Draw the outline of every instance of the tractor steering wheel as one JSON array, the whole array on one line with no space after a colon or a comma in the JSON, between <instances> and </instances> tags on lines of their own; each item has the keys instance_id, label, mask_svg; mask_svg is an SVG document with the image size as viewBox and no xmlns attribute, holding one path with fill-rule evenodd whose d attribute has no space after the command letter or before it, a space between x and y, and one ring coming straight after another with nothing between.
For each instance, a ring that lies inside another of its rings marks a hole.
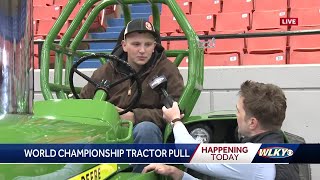
<instances>
[{"instance_id":1,"label":"tractor steering wheel","mask_svg":"<svg viewBox=\"0 0 320 180\"><path fill-rule=\"evenodd\" d=\"M81 57L76 63L74 63L72 67L71 67L69 79L71 92L75 98L80 99L75 89L73 81L74 72L76 73L97 88L97 90L104 90L107 94L109 90L110 89L119 84L129 79L133 82L137 82L137 92L136 94L129 104L123 111L119 112L120 116L121 115L132 110L135 106L139 100L142 94L141 83L136 72L126 61L122 60L116 56L114 55L107 54L101 53L94 53L96 54L92 54ZM94 81L89 77L81 72L77 69L80 64L85 61L89 59L97 58L101 58L102 57L108 59L115 63L121 63L126 68L128 73L126 76L119 80L115 82L104 81L100 82L96 82Z\"/></svg>"}]
</instances>

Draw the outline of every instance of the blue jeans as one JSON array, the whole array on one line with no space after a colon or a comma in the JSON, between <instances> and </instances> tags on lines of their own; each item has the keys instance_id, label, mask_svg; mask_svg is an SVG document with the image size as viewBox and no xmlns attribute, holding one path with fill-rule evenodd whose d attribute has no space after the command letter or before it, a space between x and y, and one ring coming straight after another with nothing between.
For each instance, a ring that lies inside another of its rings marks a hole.
<instances>
[{"instance_id":1,"label":"blue jeans","mask_svg":"<svg viewBox=\"0 0 320 180\"><path fill-rule=\"evenodd\" d=\"M163 139L161 130L160 129L157 125L152 122L148 121L143 121L134 126L133 131L134 144L156 144L163 143ZM133 165L133 172L141 173L144 167L148 165L146 164L135 164L137 165Z\"/></svg>"}]
</instances>

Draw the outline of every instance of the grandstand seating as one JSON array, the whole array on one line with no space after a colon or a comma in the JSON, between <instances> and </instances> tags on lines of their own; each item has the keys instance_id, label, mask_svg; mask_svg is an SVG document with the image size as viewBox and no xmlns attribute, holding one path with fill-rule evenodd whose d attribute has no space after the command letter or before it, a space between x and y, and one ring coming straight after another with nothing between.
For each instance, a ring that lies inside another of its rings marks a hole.
<instances>
[{"instance_id":1,"label":"grandstand seating","mask_svg":"<svg viewBox=\"0 0 320 180\"><path fill-rule=\"evenodd\" d=\"M278 37L267 37L251 38L247 38L245 39L246 49L247 52L252 54L253 53L257 54L270 53L286 52L287 39L288 38L284 36L280 36ZM249 31L253 33L256 32L261 32L259 31Z\"/></svg>"},{"instance_id":2,"label":"grandstand seating","mask_svg":"<svg viewBox=\"0 0 320 180\"><path fill-rule=\"evenodd\" d=\"M237 53L231 53L227 54L204 54L204 65L207 66L238 66L240 61L239 54Z\"/></svg>"},{"instance_id":3,"label":"grandstand seating","mask_svg":"<svg viewBox=\"0 0 320 180\"><path fill-rule=\"evenodd\" d=\"M161 41L161 45L166 49L164 50L168 50L169 48L169 41ZM160 33L160 34L161 37L165 37L168 36L164 33Z\"/></svg>"},{"instance_id":4,"label":"grandstand seating","mask_svg":"<svg viewBox=\"0 0 320 180\"><path fill-rule=\"evenodd\" d=\"M216 15L215 27L215 31L219 32L224 31L224 32L229 31L247 31L250 26L250 13L235 12L233 13L220 13Z\"/></svg>"},{"instance_id":5,"label":"grandstand seating","mask_svg":"<svg viewBox=\"0 0 320 180\"><path fill-rule=\"evenodd\" d=\"M318 0L288 0L288 7L292 9L301 8L316 8L316 7L320 8L320 1Z\"/></svg>"},{"instance_id":6,"label":"grandstand seating","mask_svg":"<svg viewBox=\"0 0 320 180\"><path fill-rule=\"evenodd\" d=\"M34 0L33 5L34 9L33 10L33 27L34 39L44 39L47 35L54 23L61 13L62 10L68 2L70 0ZM63 27L56 38L60 38L64 34L81 7L85 0L80 0L79 3L69 17L69 19ZM102 12L96 19L90 28L90 30L101 27L105 28L104 23ZM115 43L111 43L100 44L100 47L95 43L91 44L93 48L101 48L102 45L105 50L110 51L114 47ZM35 51L34 56L35 57L34 64L34 68L39 68L39 54L37 45L36 43L34 47ZM50 52L51 58L50 57L51 64L54 60L54 52ZM121 27L114 28L114 31L118 33L123 27L123 23ZM108 10L108 13L114 13L113 7L111 12L109 7L105 9Z\"/></svg>"},{"instance_id":7,"label":"grandstand seating","mask_svg":"<svg viewBox=\"0 0 320 180\"><path fill-rule=\"evenodd\" d=\"M56 5L61 6L65 6L68 2L70 0L53 0L55 6Z\"/></svg>"},{"instance_id":8,"label":"grandstand seating","mask_svg":"<svg viewBox=\"0 0 320 180\"><path fill-rule=\"evenodd\" d=\"M184 57L181 62L179 66L180 67L188 67L188 58L186 57ZM173 62L175 61L175 57L168 57L169 60Z\"/></svg>"},{"instance_id":9,"label":"grandstand seating","mask_svg":"<svg viewBox=\"0 0 320 180\"><path fill-rule=\"evenodd\" d=\"M53 20L40 20L36 22L38 23L37 27L38 25L37 30L37 34L35 35L40 36L46 36L50 30L53 25L54 25L55 21Z\"/></svg>"},{"instance_id":10,"label":"grandstand seating","mask_svg":"<svg viewBox=\"0 0 320 180\"><path fill-rule=\"evenodd\" d=\"M180 28L179 24L178 23L174 17L170 15L168 16L163 15L162 17L161 15L160 24L160 33L167 33L165 34L170 35L171 33L178 32ZM153 22L152 16L149 17L150 22Z\"/></svg>"},{"instance_id":11,"label":"grandstand seating","mask_svg":"<svg viewBox=\"0 0 320 180\"><path fill-rule=\"evenodd\" d=\"M36 35L37 31L38 24L36 23L39 23L35 20L33 20L33 34Z\"/></svg>"},{"instance_id":12,"label":"grandstand seating","mask_svg":"<svg viewBox=\"0 0 320 180\"><path fill-rule=\"evenodd\" d=\"M246 44L245 50L246 52L241 60L241 65L267 65L286 64L287 60L287 37L285 36L279 36L277 37L270 37L248 38L245 39L245 46ZM266 24L261 24L257 23L252 25L252 30L248 31L249 33L268 32L276 32L280 30L287 30L285 29L281 29L281 26L277 26L277 24L270 21L269 24L267 18L263 20L265 20ZM261 16L262 19L265 14L274 14L274 16L266 16L271 19L278 20L278 24L280 17L278 16L279 12L273 13L277 11L267 11L269 12L264 12L256 16L257 17ZM255 12L254 12L252 17L255 17ZM257 18L257 22L258 20L259 18ZM274 18L277 17L279 18Z\"/></svg>"},{"instance_id":13,"label":"grandstand seating","mask_svg":"<svg viewBox=\"0 0 320 180\"><path fill-rule=\"evenodd\" d=\"M302 36L290 36L288 40L289 40L290 56L289 63L292 64L303 64L316 63L320 63L320 35L304 35ZM310 29L310 27L303 27L297 26L299 27L294 26L296 27L292 27L292 30L297 30ZM311 28L319 29L319 25L318 27L313 27Z\"/></svg>"},{"instance_id":14,"label":"grandstand seating","mask_svg":"<svg viewBox=\"0 0 320 180\"><path fill-rule=\"evenodd\" d=\"M253 12L252 17L252 21L251 29L254 30L279 30L285 31L287 30L287 26L281 26L280 23L280 18L286 18L287 16L287 10L285 9L281 10L277 10L263 11L257 11Z\"/></svg>"},{"instance_id":15,"label":"grandstand seating","mask_svg":"<svg viewBox=\"0 0 320 180\"><path fill-rule=\"evenodd\" d=\"M214 29L214 18L213 14L196 14L194 15L188 15L186 16L189 22L194 29L197 33L205 33L207 34ZM179 31L182 32L181 28ZM202 23L199 23L200 22Z\"/></svg>"},{"instance_id":16,"label":"grandstand seating","mask_svg":"<svg viewBox=\"0 0 320 180\"><path fill-rule=\"evenodd\" d=\"M243 51L245 47L245 42L244 38L239 38L235 39L233 38L231 39L215 39L215 47L213 48L207 48L206 51L207 53L216 54L223 54L234 53L243 54ZM213 32L208 35L221 34L226 34L225 32L215 33L217 32ZM227 32L236 34L237 33L242 33L240 32Z\"/></svg>"},{"instance_id":17,"label":"grandstand seating","mask_svg":"<svg viewBox=\"0 0 320 180\"><path fill-rule=\"evenodd\" d=\"M117 39L119 35L119 32L107 32L103 33L90 33L92 39ZM90 49L111 49L111 50L115 47L116 43L117 42L107 42L103 43L99 42L95 43L96 42L91 42L90 45Z\"/></svg>"},{"instance_id":18,"label":"grandstand seating","mask_svg":"<svg viewBox=\"0 0 320 180\"><path fill-rule=\"evenodd\" d=\"M77 7L76 5L74 9L68 18L69 20L73 20L76 16L82 6L81 5L77 5Z\"/></svg>"},{"instance_id":19,"label":"grandstand seating","mask_svg":"<svg viewBox=\"0 0 320 180\"><path fill-rule=\"evenodd\" d=\"M33 0L33 6L49 6L53 5L53 0Z\"/></svg>"},{"instance_id":20,"label":"grandstand seating","mask_svg":"<svg viewBox=\"0 0 320 180\"><path fill-rule=\"evenodd\" d=\"M57 19L59 16L61 12L61 7L59 6L35 6L32 8L34 8L33 12L33 16L35 20L40 20Z\"/></svg>"},{"instance_id":21,"label":"grandstand seating","mask_svg":"<svg viewBox=\"0 0 320 180\"><path fill-rule=\"evenodd\" d=\"M187 0L176 0L178 4L182 10L185 14L190 14L190 2ZM163 15L167 15L172 16L172 14L168 6L164 4L162 4L162 8L160 9L162 9L161 13L162 17Z\"/></svg>"},{"instance_id":22,"label":"grandstand seating","mask_svg":"<svg viewBox=\"0 0 320 180\"><path fill-rule=\"evenodd\" d=\"M198 34L221 34L244 33L272 31L300 30L309 29L320 29L320 0L279 0L275 1L259 0L177 0L178 3L192 26ZM304 36L276 37L253 38L239 39L217 39L215 48L205 48L205 66L265 65L290 63L295 64L320 63L320 35L302 35ZM34 10L34 29L35 39L45 37L68 0L33 0ZM177 22L173 17L169 9L165 4L161 6L160 28L161 36L179 36L184 35ZM108 26L105 32L97 33L90 33L90 38L117 38L119 33L124 28L124 18L112 18L105 21ZM144 18L152 21L150 4L136 4L129 7L132 13L132 18ZM165 49L173 50L176 49L187 49L188 45L186 41L163 41L161 43ZM114 47L115 43L90 43L90 49L85 51L109 51ZM279 20L283 17L287 17L298 18L298 26L288 26L280 25ZM81 0L75 11L71 15L68 22L59 35L63 34L74 18L84 1ZM92 67L99 66L98 62L91 62L81 67ZM187 66L188 62L186 58L182 61L181 66ZM38 54L35 50L35 63L37 63ZM103 23L104 19L97 19L98 23Z\"/></svg>"},{"instance_id":23,"label":"grandstand seating","mask_svg":"<svg viewBox=\"0 0 320 180\"><path fill-rule=\"evenodd\" d=\"M223 13L232 12L251 13L253 9L253 1L251 0L224 0L223 3L222 7L222 11Z\"/></svg>"},{"instance_id":24,"label":"grandstand seating","mask_svg":"<svg viewBox=\"0 0 320 180\"><path fill-rule=\"evenodd\" d=\"M290 64L319 64L320 62L320 51L292 51L290 55Z\"/></svg>"},{"instance_id":25,"label":"grandstand seating","mask_svg":"<svg viewBox=\"0 0 320 180\"><path fill-rule=\"evenodd\" d=\"M187 40L177 40L175 41L169 41L169 46L168 46L169 48L167 49L172 50L183 50L188 49L188 44ZM184 33L172 33L171 36L184 36Z\"/></svg>"},{"instance_id":26,"label":"grandstand seating","mask_svg":"<svg viewBox=\"0 0 320 180\"><path fill-rule=\"evenodd\" d=\"M320 7L318 8L298 9L291 9L290 13L290 17L294 18L298 18L298 27L292 25L291 29L300 29L299 27L311 27L320 26Z\"/></svg>"},{"instance_id":27,"label":"grandstand seating","mask_svg":"<svg viewBox=\"0 0 320 180\"><path fill-rule=\"evenodd\" d=\"M300 51L305 51L320 50L320 35L304 35L302 36L290 36L289 39L289 45L291 50Z\"/></svg>"},{"instance_id":28,"label":"grandstand seating","mask_svg":"<svg viewBox=\"0 0 320 180\"><path fill-rule=\"evenodd\" d=\"M34 61L33 65L34 69L39 69L40 68L39 65L40 65L39 60L39 56L38 55L34 55Z\"/></svg>"},{"instance_id":29,"label":"grandstand seating","mask_svg":"<svg viewBox=\"0 0 320 180\"><path fill-rule=\"evenodd\" d=\"M273 65L282 64L286 64L286 56L284 52L279 52L281 53L262 54L244 54L244 56L241 62L241 65Z\"/></svg>"},{"instance_id":30,"label":"grandstand seating","mask_svg":"<svg viewBox=\"0 0 320 180\"><path fill-rule=\"evenodd\" d=\"M256 11L260 11L275 10L279 10L283 9L286 10L287 8L287 4L288 4L287 0L278 0L274 1L268 0L254 0L254 10Z\"/></svg>"},{"instance_id":31,"label":"grandstand seating","mask_svg":"<svg viewBox=\"0 0 320 180\"><path fill-rule=\"evenodd\" d=\"M35 36L40 36L45 37L49 32L52 26L54 25L55 21L56 20L38 20L37 23L37 32ZM65 25L64 25L59 33L58 38L65 33L70 24L71 23L67 21Z\"/></svg>"},{"instance_id":32,"label":"grandstand seating","mask_svg":"<svg viewBox=\"0 0 320 180\"><path fill-rule=\"evenodd\" d=\"M244 42L245 42L243 38L239 38L237 39L215 39L214 46L215 47L210 47L206 48L205 61L205 65L208 66L234 66L239 65L244 52L244 46L245 48ZM213 32L212 32L208 35L221 34L226 34L226 32ZM236 33L244 33L240 31L241 32L227 32L231 34Z\"/></svg>"},{"instance_id":33,"label":"grandstand seating","mask_svg":"<svg viewBox=\"0 0 320 180\"><path fill-rule=\"evenodd\" d=\"M212 1L204 0L191 0L191 13L192 15L197 14L216 14L220 12L221 12L222 4L222 0L210 0Z\"/></svg>"}]
</instances>

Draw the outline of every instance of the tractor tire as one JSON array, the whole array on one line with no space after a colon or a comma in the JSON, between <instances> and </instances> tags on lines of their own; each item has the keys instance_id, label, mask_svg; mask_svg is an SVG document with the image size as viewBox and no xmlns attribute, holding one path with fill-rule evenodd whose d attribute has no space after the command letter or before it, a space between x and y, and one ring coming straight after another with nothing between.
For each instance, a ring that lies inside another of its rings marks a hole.
<instances>
[{"instance_id":1,"label":"tractor tire","mask_svg":"<svg viewBox=\"0 0 320 180\"><path fill-rule=\"evenodd\" d=\"M191 136L195 139L202 142L203 143L210 143L212 142L214 138L213 135L214 135L213 131L211 127L203 123L196 123L198 124L191 125L191 126L187 128ZM199 137L197 139L194 134L197 133L195 132L202 133L197 135L199 135ZM200 137L201 135L202 134L202 137Z\"/></svg>"}]
</instances>

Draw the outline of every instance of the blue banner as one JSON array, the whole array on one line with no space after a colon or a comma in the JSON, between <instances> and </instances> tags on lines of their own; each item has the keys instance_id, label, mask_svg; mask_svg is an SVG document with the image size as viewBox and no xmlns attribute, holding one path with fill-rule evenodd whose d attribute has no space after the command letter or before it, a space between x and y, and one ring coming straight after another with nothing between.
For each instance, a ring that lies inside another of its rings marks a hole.
<instances>
[{"instance_id":1,"label":"blue banner","mask_svg":"<svg viewBox=\"0 0 320 180\"><path fill-rule=\"evenodd\" d=\"M196 144L0 144L0 163L180 163L188 163L192 157L193 154L198 145Z\"/></svg>"},{"instance_id":2,"label":"blue banner","mask_svg":"<svg viewBox=\"0 0 320 180\"><path fill-rule=\"evenodd\" d=\"M297 150L300 145L298 144L262 144L255 157L252 162L253 163L295 163L294 158L296 155ZM306 148L308 146L303 146ZM312 144L307 145L309 146L310 145ZM320 146L318 147L319 149L320 147Z\"/></svg>"},{"instance_id":3,"label":"blue banner","mask_svg":"<svg viewBox=\"0 0 320 180\"><path fill-rule=\"evenodd\" d=\"M262 144L253 161L251 162L256 163L304 163L319 164L320 162L320 154L319 156L320 148L320 144Z\"/></svg>"},{"instance_id":4,"label":"blue banner","mask_svg":"<svg viewBox=\"0 0 320 180\"><path fill-rule=\"evenodd\" d=\"M161 163L180 164L193 162L196 163L320 163L320 155L319 157L320 148L320 144L232 144L157 144L0 144L0 163L53 163L98 163Z\"/></svg>"}]
</instances>

